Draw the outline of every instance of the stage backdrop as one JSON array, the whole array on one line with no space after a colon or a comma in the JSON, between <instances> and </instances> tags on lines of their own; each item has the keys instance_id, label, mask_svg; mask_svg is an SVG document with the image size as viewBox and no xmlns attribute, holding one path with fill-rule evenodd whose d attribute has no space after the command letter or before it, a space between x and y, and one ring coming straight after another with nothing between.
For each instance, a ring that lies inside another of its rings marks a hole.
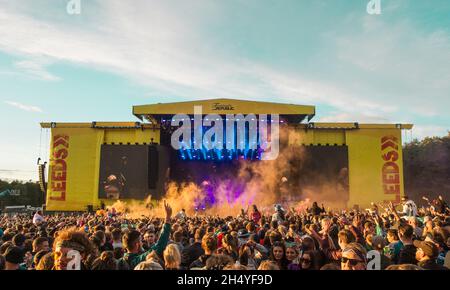
<instances>
[{"instance_id":1,"label":"stage backdrop","mask_svg":"<svg viewBox=\"0 0 450 290\"><path fill-rule=\"evenodd\" d=\"M359 124L358 129L327 129L305 130L299 129L290 131L289 136L289 142L290 146L300 145L313 146L339 146L346 145L348 149L349 189L348 206L369 207L371 202L382 202L389 201L398 202L404 194L403 179L403 159L401 135L401 130L391 125L375 124ZM337 127L342 124L328 124L331 126Z\"/></svg>"},{"instance_id":2,"label":"stage backdrop","mask_svg":"<svg viewBox=\"0 0 450 290\"><path fill-rule=\"evenodd\" d=\"M50 211L83 211L91 204L94 208L100 206L101 201L112 204L116 199L99 199L99 189L101 154L102 145L149 145L151 139L156 143L160 142L159 128L134 128L110 127L106 124L101 127L93 128L91 123L59 123L52 129L46 209ZM348 206L357 205L363 207L369 206L372 201L378 202L385 201L399 201L403 193L403 175L401 137L401 129L393 125L378 125L360 124L356 127L338 128L343 124L331 124L331 129L320 128L312 129L299 127L291 131L289 138L289 145L318 146L348 146L349 194ZM159 183L156 191L161 191L161 183ZM164 167L161 162L159 166L161 172ZM142 196L139 190L136 196Z\"/></svg>"},{"instance_id":3,"label":"stage backdrop","mask_svg":"<svg viewBox=\"0 0 450 290\"><path fill-rule=\"evenodd\" d=\"M102 145L101 150L100 175L98 197L102 199L143 199L148 196L149 191L148 180L148 156L149 146L143 145Z\"/></svg>"},{"instance_id":4,"label":"stage backdrop","mask_svg":"<svg viewBox=\"0 0 450 290\"><path fill-rule=\"evenodd\" d=\"M103 144L125 144L122 146L147 147L151 141L159 142L159 131L154 129L126 129L90 128L90 124L71 124L51 129L51 139L46 210L51 211L85 211L90 204L95 208L99 206L102 200L107 204L111 204L117 200L99 199L99 190L101 150ZM144 195L141 189L136 190L132 185L127 192L130 199L135 193L138 200ZM128 160L131 165L141 168L132 149ZM146 167L148 159L144 158L142 162ZM142 188L142 181L136 187ZM110 145L118 148L122 145ZM133 181L132 177L127 179ZM147 178L143 176L146 182Z\"/></svg>"}]
</instances>

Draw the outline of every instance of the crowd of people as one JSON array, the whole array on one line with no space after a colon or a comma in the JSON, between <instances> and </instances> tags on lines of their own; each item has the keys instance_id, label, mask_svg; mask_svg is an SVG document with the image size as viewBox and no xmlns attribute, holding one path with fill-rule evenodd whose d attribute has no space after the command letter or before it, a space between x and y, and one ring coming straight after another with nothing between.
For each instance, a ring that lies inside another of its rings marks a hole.
<instances>
[{"instance_id":1,"label":"crowd of people","mask_svg":"<svg viewBox=\"0 0 450 290\"><path fill-rule=\"evenodd\" d=\"M286 209L280 204L274 205L273 214L263 214L255 204L237 216L222 217L201 215L188 216L184 209L173 215L171 206L164 201L165 218L142 217L135 219L109 209L100 213L44 214L39 211L32 215L19 214L2 216L0 220L0 270L65 270L70 269L93 270L312 270L364 270L368 269L397 270L447 270L450 265L450 208L442 196L433 201L426 199L428 205L418 208L414 201L404 198L401 204L372 204L371 208L335 211L327 210L315 202L308 208L300 212L293 209Z\"/></svg>"}]
</instances>

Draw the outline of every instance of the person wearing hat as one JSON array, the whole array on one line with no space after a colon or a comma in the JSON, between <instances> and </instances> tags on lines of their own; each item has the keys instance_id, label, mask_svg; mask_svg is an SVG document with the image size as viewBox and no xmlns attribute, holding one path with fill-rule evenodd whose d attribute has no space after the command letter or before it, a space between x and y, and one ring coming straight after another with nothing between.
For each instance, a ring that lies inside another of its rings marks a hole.
<instances>
[{"instance_id":1,"label":"person wearing hat","mask_svg":"<svg viewBox=\"0 0 450 290\"><path fill-rule=\"evenodd\" d=\"M239 246L246 243L250 235L250 233L248 233L246 229L240 229L237 234L238 240L239 242Z\"/></svg>"},{"instance_id":2,"label":"person wearing hat","mask_svg":"<svg viewBox=\"0 0 450 290\"><path fill-rule=\"evenodd\" d=\"M4 255L5 259L5 270L25 270L27 269L20 265L23 263L24 259L23 250L16 246L10 246L6 251Z\"/></svg>"},{"instance_id":3,"label":"person wearing hat","mask_svg":"<svg viewBox=\"0 0 450 290\"><path fill-rule=\"evenodd\" d=\"M426 270L449 270L448 268L443 266L436 263L436 259L438 256L439 252L438 248L433 242L429 241L422 241L416 240L414 242L414 246L417 247L416 256L417 261L418 261L417 265Z\"/></svg>"}]
</instances>

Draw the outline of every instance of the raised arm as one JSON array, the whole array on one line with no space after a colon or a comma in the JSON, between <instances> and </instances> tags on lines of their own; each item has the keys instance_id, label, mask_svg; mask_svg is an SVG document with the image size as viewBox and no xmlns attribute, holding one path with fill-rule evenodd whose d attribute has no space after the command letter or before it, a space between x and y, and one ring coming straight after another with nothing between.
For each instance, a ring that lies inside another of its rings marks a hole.
<instances>
[{"instance_id":1,"label":"raised arm","mask_svg":"<svg viewBox=\"0 0 450 290\"><path fill-rule=\"evenodd\" d=\"M164 206L166 215L165 219L165 223L163 226L162 231L159 238L157 242L151 249L149 252L152 250L156 251L160 256L163 252L168 243L171 229L171 224L170 224L172 213L172 209L169 204L167 204L165 200L164 202Z\"/></svg>"},{"instance_id":2,"label":"raised arm","mask_svg":"<svg viewBox=\"0 0 450 290\"><path fill-rule=\"evenodd\" d=\"M401 219L395 207L391 201L389 204L389 207L394 216L397 221L401 221L399 220Z\"/></svg>"}]
</instances>

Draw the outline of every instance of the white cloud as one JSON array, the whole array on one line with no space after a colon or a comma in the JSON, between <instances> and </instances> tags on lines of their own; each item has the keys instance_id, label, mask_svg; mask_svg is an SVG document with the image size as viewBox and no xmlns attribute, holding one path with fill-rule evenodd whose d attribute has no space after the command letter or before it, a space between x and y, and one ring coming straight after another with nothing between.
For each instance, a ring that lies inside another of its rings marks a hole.
<instances>
[{"instance_id":1,"label":"white cloud","mask_svg":"<svg viewBox=\"0 0 450 290\"><path fill-rule=\"evenodd\" d=\"M340 60L346 65L349 70L354 69L352 81L360 86L357 90L370 96L386 106L394 106L403 111L407 111L428 117L446 114L446 108L450 106L449 92L450 88L450 38L447 32L440 30L428 32L416 28L407 20L395 23L389 23L381 18L368 15L362 18L362 27L358 32L344 33L338 36L333 36L337 44L337 54Z\"/></svg>"},{"instance_id":2,"label":"white cloud","mask_svg":"<svg viewBox=\"0 0 450 290\"><path fill-rule=\"evenodd\" d=\"M33 59L35 60L26 60L15 62L15 67L26 74L32 76L30 77L36 78L41 80L52 81L57 81L61 79L59 77L52 74L45 69L45 68L48 64L49 63L41 60Z\"/></svg>"},{"instance_id":3,"label":"white cloud","mask_svg":"<svg viewBox=\"0 0 450 290\"><path fill-rule=\"evenodd\" d=\"M317 122L348 122L353 123L351 122L366 123L387 123L392 122L391 120L381 116L373 115L367 115L356 113L350 113L343 112L339 113L332 113L326 116L321 117L317 119Z\"/></svg>"},{"instance_id":4,"label":"white cloud","mask_svg":"<svg viewBox=\"0 0 450 290\"><path fill-rule=\"evenodd\" d=\"M182 98L201 98L222 97L270 100L318 105L327 104L349 114L359 114L363 116L378 115L384 118L399 112L405 114L409 112L427 116L446 113L446 107L450 107L448 95L450 74L450 41L447 34L440 32L425 34L416 31L407 23L388 25L383 22L380 17L360 16L348 25L352 27L361 24L360 31L327 35L331 53L326 54L329 59L317 65L345 67L345 71L328 77L310 77L307 71L285 72L249 60L228 57L222 49L214 45L214 39L204 35L210 20L221 14L220 5L205 1L185 3L181 0L175 5L162 1L127 1L111 0L96 2L98 10L94 13L84 6L82 16L65 16L58 22L33 18L13 5L0 6L0 22L9 24L0 26L0 49L33 60L17 63L18 67L44 79L53 80L57 78L45 71L46 64L34 61L43 57L53 62L68 62L110 71L123 75L162 92ZM347 80L341 80L340 75L348 76ZM76 17L87 17L78 22Z\"/></svg>"},{"instance_id":5,"label":"white cloud","mask_svg":"<svg viewBox=\"0 0 450 290\"><path fill-rule=\"evenodd\" d=\"M37 173L36 171L15 170L4 170L0 169L0 180L11 182L16 180L25 181L30 181L28 180L36 181L38 180Z\"/></svg>"},{"instance_id":6,"label":"white cloud","mask_svg":"<svg viewBox=\"0 0 450 290\"><path fill-rule=\"evenodd\" d=\"M146 2L138 2L140 5L126 3L122 1L109 1L100 8L96 23L103 23L98 26L85 29L76 26L52 25L12 11L0 10L0 21L9 25L0 27L0 49L30 57L45 56L52 59L79 63L113 71L169 93L187 97L226 97L258 99L278 98L292 102L306 102L310 104L327 103L345 110L386 110L386 106L381 105L365 96L356 96L344 87L330 84L323 80L311 80L296 73L288 74L241 59L230 59L220 55L220 48L209 47L199 32L205 24L200 16L195 10L184 7L175 7L156 2L151 5ZM51 78L31 63L21 63L23 67L42 77ZM202 15L213 14L218 7L209 7L208 11L202 10Z\"/></svg>"},{"instance_id":7,"label":"white cloud","mask_svg":"<svg viewBox=\"0 0 450 290\"><path fill-rule=\"evenodd\" d=\"M41 108L37 106L26 105L18 102L10 101L3 102L9 105L25 111L32 112L43 112Z\"/></svg>"},{"instance_id":8,"label":"white cloud","mask_svg":"<svg viewBox=\"0 0 450 290\"><path fill-rule=\"evenodd\" d=\"M450 131L450 127L427 125L416 125L409 134L410 138L414 139L416 138L420 140L426 137L431 137L436 136L438 137L447 136Z\"/></svg>"}]
</instances>

